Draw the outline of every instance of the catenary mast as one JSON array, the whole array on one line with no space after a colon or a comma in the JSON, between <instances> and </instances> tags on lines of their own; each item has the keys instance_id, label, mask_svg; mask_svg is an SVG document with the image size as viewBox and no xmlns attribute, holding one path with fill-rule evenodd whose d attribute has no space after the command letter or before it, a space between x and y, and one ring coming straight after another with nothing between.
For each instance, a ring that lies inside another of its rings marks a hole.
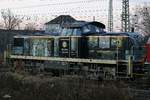
<instances>
[{"instance_id":1,"label":"catenary mast","mask_svg":"<svg viewBox=\"0 0 150 100\"><path fill-rule=\"evenodd\" d=\"M130 25L129 12L129 0L122 0L122 31L125 32L130 32Z\"/></svg>"},{"instance_id":2,"label":"catenary mast","mask_svg":"<svg viewBox=\"0 0 150 100\"><path fill-rule=\"evenodd\" d=\"M108 31L111 32L113 31L113 0L109 0L109 5L108 18Z\"/></svg>"}]
</instances>

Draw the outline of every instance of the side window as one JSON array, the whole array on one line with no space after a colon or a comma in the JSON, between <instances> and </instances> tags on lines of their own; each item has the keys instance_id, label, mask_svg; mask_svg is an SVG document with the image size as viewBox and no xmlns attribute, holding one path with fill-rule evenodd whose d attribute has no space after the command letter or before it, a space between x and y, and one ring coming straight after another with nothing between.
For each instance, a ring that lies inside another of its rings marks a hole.
<instances>
[{"instance_id":1,"label":"side window","mask_svg":"<svg viewBox=\"0 0 150 100\"><path fill-rule=\"evenodd\" d=\"M76 28L74 29L73 30L73 36L80 36L81 34L81 29L77 28Z\"/></svg>"},{"instance_id":2,"label":"side window","mask_svg":"<svg viewBox=\"0 0 150 100\"><path fill-rule=\"evenodd\" d=\"M22 38L14 38L14 46L23 46L24 44L24 39Z\"/></svg>"},{"instance_id":3,"label":"side window","mask_svg":"<svg viewBox=\"0 0 150 100\"><path fill-rule=\"evenodd\" d=\"M77 47L78 42L76 41L78 41L77 37L72 37L71 40L71 50L73 51L77 51L78 48Z\"/></svg>"},{"instance_id":4,"label":"side window","mask_svg":"<svg viewBox=\"0 0 150 100\"><path fill-rule=\"evenodd\" d=\"M94 48L98 47L98 37L89 37L89 41L88 39L89 43L88 44L89 48Z\"/></svg>"},{"instance_id":5,"label":"side window","mask_svg":"<svg viewBox=\"0 0 150 100\"><path fill-rule=\"evenodd\" d=\"M93 33L97 32L97 33L102 31L102 29L101 28L94 25L86 25L88 26L84 26L83 29L83 33L85 33L89 32Z\"/></svg>"},{"instance_id":6,"label":"side window","mask_svg":"<svg viewBox=\"0 0 150 100\"><path fill-rule=\"evenodd\" d=\"M90 32L90 28L88 26L84 26L83 29L83 33L85 33Z\"/></svg>"},{"instance_id":7,"label":"side window","mask_svg":"<svg viewBox=\"0 0 150 100\"><path fill-rule=\"evenodd\" d=\"M98 32L100 32L100 28L99 27L95 27L95 31Z\"/></svg>"},{"instance_id":8,"label":"side window","mask_svg":"<svg viewBox=\"0 0 150 100\"><path fill-rule=\"evenodd\" d=\"M89 28L91 32L96 32L96 31L95 27L97 26L92 25L88 25Z\"/></svg>"},{"instance_id":9,"label":"side window","mask_svg":"<svg viewBox=\"0 0 150 100\"><path fill-rule=\"evenodd\" d=\"M122 47L122 40L123 42L122 38L111 37L111 47L114 48L118 47Z\"/></svg>"},{"instance_id":10,"label":"side window","mask_svg":"<svg viewBox=\"0 0 150 100\"><path fill-rule=\"evenodd\" d=\"M100 37L99 38L99 48L105 49L110 48L110 37L106 36L102 37L104 36Z\"/></svg>"},{"instance_id":11,"label":"side window","mask_svg":"<svg viewBox=\"0 0 150 100\"><path fill-rule=\"evenodd\" d=\"M72 35L72 33L73 29L67 28L63 28L62 30L62 34L61 32L62 36L68 36Z\"/></svg>"},{"instance_id":12,"label":"side window","mask_svg":"<svg viewBox=\"0 0 150 100\"><path fill-rule=\"evenodd\" d=\"M63 28L62 31L61 35L64 36L66 35L67 28Z\"/></svg>"}]
</instances>

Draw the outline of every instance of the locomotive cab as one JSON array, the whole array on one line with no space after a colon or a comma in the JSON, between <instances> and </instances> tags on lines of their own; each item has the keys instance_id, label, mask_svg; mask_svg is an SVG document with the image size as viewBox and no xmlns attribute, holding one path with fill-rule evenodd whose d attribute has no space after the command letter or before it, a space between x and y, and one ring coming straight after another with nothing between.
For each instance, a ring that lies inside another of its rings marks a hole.
<instances>
[{"instance_id":1,"label":"locomotive cab","mask_svg":"<svg viewBox=\"0 0 150 100\"><path fill-rule=\"evenodd\" d=\"M59 39L59 53L61 57L71 57L84 58L88 58L88 48L87 37L85 36L100 34L105 33L104 30L105 29L105 25L101 23L97 22L87 22L81 21L77 21L73 23L65 24L64 23L63 28L61 32L61 37Z\"/></svg>"}]
</instances>

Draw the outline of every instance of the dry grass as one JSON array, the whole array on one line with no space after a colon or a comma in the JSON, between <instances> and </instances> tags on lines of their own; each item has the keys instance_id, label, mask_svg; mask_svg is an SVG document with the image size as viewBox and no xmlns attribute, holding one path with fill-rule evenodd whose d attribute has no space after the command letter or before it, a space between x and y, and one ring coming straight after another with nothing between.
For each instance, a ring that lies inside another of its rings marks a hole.
<instances>
[{"instance_id":1,"label":"dry grass","mask_svg":"<svg viewBox=\"0 0 150 100\"><path fill-rule=\"evenodd\" d=\"M93 81L81 79L76 77L66 77L60 78L56 77L50 78L46 78L43 76L34 76L22 75L11 73L0 74L0 100L4 100L3 97L6 94L8 94L12 96L11 100L131 100L131 98L128 93L128 90L124 88L120 88L120 87L124 87L126 86L122 83L120 83L110 82L111 83L103 82Z\"/></svg>"}]
</instances>

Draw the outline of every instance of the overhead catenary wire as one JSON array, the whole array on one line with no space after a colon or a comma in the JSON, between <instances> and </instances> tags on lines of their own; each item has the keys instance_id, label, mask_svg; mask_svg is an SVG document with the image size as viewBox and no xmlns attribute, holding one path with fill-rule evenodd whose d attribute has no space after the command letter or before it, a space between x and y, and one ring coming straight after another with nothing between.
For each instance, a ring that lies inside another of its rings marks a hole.
<instances>
[{"instance_id":1,"label":"overhead catenary wire","mask_svg":"<svg viewBox=\"0 0 150 100\"><path fill-rule=\"evenodd\" d=\"M47 6L53 6L57 5L55 6L65 5L69 5L73 4L74 5L84 3L89 3L97 1L101 1L99 0L83 0L85 1L81 0L83 1L75 1L69 2L55 3L46 4L38 5L33 5L20 7L8 7L5 9L18 9L22 8L20 9L27 8L35 8ZM100 0L102 1L104 0Z\"/></svg>"}]
</instances>

